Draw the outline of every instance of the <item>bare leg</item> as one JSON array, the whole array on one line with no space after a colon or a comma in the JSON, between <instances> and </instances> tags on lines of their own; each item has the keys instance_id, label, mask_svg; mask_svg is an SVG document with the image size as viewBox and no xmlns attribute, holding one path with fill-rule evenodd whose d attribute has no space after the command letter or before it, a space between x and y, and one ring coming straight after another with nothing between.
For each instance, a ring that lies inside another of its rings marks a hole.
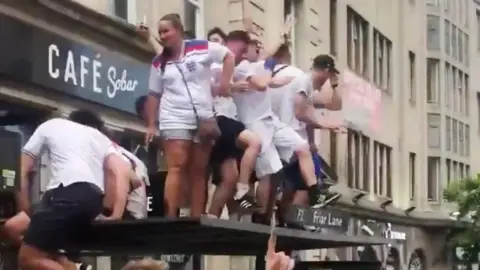
<instances>
[{"instance_id":1,"label":"bare leg","mask_svg":"<svg viewBox=\"0 0 480 270\"><path fill-rule=\"evenodd\" d=\"M206 196L207 192L207 179L206 177L208 164L210 157L210 153L212 148L212 144L204 144L194 143L192 146L191 156L190 156L188 173L192 183L190 187L191 197L191 217L199 217L205 213L206 204L207 198Z\"/></svg>"},{"instance_id":2,"label":"bare leg","mask_svg":"<svg viewBox=\"0 0 480 270\"><path fill-rule=\"evenodd\" d=\"M187 140L164 140L164 146L168 171L165 184L165 192L164 196L166 204L165 206L166 210L166 217L177 217L177 214L183 193L183 183L186 179L186 173L190 149L192 145L192 142Z\"/></svg>"},{"instance_id":3,"label":"bare leg","mask_svg":"<svg viewBox=\"0 0 480 270\"><path fill-rule=\"evenodd\" d=\"M50 259L49 254L39 250L39 249L33 247L25 244L22 244L19 251L19 264L22 270L65 270L64 266L54 260Z\"/></svg>"},{"instance_id":4,"label":"bare leg","mask_svg":"<svg viewBox=\"0 0 480 270\"><path fill-rule=\"evenodd\" d=\"M30 223L30 217L24 212L19 212L18 214L6 221L5 225L4 226L4 230L5 232L8 236L16 245L20 246L22 242L24 233L27 229Z\"/></svg>"},{"instance_id":5,"label":"bare leg","mask_svg":"<svg viewBox=\"0 0 480 270\"><path fill-rule=\"evenodd\" d=\"M309 187L313 186L317 184L317 178L315 174L315 169L313 161L311 152L308 147L308 145L304 145L306 146L301 148L295 151L296 154L299 162L301 174L304 180L306 185Z\"/></svg>"},{"instance_id":6,"label":"bare leg","mask_svg":"<svg viewBox=\"0 0 480 270\"><path fill-rule=\"evenodd\" d=\"M255 167L256 161L261 149L261 138L254 133L248 130L244 130L239 134L238 141L241 145L245 147L244 153L241 159L240 164L240 169L237 190L235 197L238 199L243 197L247 193L252 173Z\"/></svg>"},{"instance_id":7,"label":"bare leg","mask_svg":"<svg viewBox=\"0 0 480 270\"><path fill-rule=\"evenodd\" d=\"M209 211L209 214L220 217L224 206L231 198L233 194L235 189L235 185L238 179L238 170L237 163L236 159L226 159L221 165L221 176L222 178L220 184L216 188L213 195L212 200Z\"/></svg>"}]
</instances>

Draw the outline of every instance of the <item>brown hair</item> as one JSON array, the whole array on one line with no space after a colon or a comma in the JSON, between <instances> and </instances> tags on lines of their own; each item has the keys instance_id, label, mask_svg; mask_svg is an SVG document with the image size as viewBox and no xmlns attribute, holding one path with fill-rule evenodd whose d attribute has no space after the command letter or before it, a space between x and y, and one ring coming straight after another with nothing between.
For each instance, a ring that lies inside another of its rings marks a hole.
<instances>
[{"instance_id":1,"label":"brown hair","mask_svg":"<svg viewBox=\"0 0 480 270\"><path fill-rule=\"evenodd\" d=\"M160 18L159 22L162 21L169 21L172 25L178 32L183 34L184 33L184 29L183 25L181 21L181 17L176 13L169 13L171 14L167 14ZM161 55L160 56L160 63L161 61L160 68L163 73L164 72L166 64L168 60L172 55L172 51L171 48L165 47L165 45Z\"/></svg>"},{"instance_id":2,"label":"brown hair","mask_svg":"<svg viewBox=\"0 0 480 270\"><path fill-rule=\"evenodd\" d=\"M156 261L152 259L141 259L143 260L133 261L130 262L121 269L123 270L164 270L168 269L168 265L164 262L158 261Z\"/></svg>"}]
</instances>

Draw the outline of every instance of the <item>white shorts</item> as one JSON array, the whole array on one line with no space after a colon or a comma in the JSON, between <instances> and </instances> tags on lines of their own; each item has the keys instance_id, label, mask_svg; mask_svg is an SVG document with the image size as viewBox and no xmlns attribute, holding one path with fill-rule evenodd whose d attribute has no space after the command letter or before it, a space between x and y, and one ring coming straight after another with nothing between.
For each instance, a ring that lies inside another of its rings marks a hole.
<instances>
[{"instance_id":1,"label":"white shorts","mask_svg":"<svg viewBox=\"0 0 480 270\"><path fill-rule=\"evenodd\" d=\"M267 175L273 174L281 170L283 166L281 160L289 161L297 149L306 145L307 141L302 138L294 129L280 121L275 115L274 116L259 120L246 124L247 129L255 133L261 137L262 141L262 147L256 163L256 176L260 178Z\"/></svg>"}]
</instances>

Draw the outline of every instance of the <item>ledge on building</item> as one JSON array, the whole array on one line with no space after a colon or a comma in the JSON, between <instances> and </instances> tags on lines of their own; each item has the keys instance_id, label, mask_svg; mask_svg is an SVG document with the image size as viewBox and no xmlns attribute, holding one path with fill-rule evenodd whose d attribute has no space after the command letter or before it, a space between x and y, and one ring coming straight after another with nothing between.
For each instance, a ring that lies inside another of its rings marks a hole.
<instances>
[{"instance_id":1,"label":"ledge on building","mask_svg":"<svg viewBox=\"0 0 480 270\"><path fill-rule=\"evenodd\" d=\"M119 19L100 13L73 0L37 0L32 1L34 6L38 7L39 6L49 11L50 14L58 15L66 18L76 24L84 26L91 30L107 36L112 39L120 41L125 45L146 54L152 55L153 51L145 42L141 40L136 33L135 26L132 25L123 20ZM25 11L29 10L32 6L28 7L22 1L10 0L6 0L1 3Z\"/></svg>"},{"instance_id":2,"label":"ledge on building","mask_svg":"<svg viewBox=\"0 0 480 270\"><path fill-rule=\"evenodd\" d=\"M413 211L407 214L405 210L391 205L382 208L381 202L373 201L366 198L358 200L355 204L353 199L358 193L347 187L338 184L329 188L333 192L343 194L340 198L331 208L354 216L371 219L380 220L400 225L435 228L442 228L461 227L462 223L457 221L456 219L445 213L438 211Z\"/></svg>"}]
</instances>

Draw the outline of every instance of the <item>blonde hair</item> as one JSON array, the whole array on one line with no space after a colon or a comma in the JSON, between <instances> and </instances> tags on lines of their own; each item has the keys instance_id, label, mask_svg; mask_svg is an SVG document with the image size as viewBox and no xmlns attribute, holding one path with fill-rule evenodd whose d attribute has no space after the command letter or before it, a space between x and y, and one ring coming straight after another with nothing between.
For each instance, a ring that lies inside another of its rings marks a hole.
<instances>
[{"instance_id":1,"label":"blonde hair","mask_svg":"<svg viewBox=\"0 0 480 270\"><path fill-rule=\"evenodd\" d=\"M149 258L130 262L121 269L124 270L167 270L168 268L168 264L162 261L156 261L152 259Z\"/></svg>"}]
</instances>

